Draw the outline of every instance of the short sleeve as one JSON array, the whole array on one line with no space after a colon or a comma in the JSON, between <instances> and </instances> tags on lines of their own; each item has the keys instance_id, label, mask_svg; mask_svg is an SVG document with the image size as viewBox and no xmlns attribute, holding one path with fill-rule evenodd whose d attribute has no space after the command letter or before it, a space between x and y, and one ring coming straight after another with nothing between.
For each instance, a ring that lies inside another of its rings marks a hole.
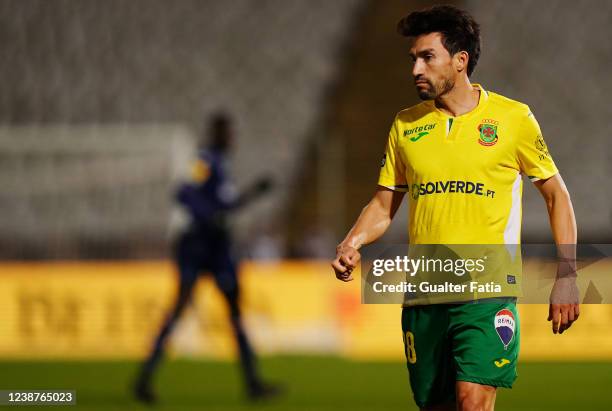
<instances>
[{"instance_id":1,"label":"short sleeve","mask_svg":"<svg viewBox=\"0 0 612 411\"><path fill-rule=\"evenodd\" d=\"M517 149L517 154L520 171L529 178L533 182L544 179L548 179L559 172L549 152L543 137L538 123L531 111L527 111L529 112L523 117L519 131Z\"/></svg>"},{"instance_id":2,"label":"short sleeve","mask_svg":"<svg viewBox=\"0 0 612 411\"><path fill-rule=\"evenodd\" d=\"M382 159L378 184L396 191L408 192L408 187L406 179L406 170L398 151L398 120L396 116L390 131L386 148L385 153Z\"/></svg>"}]
</instances>

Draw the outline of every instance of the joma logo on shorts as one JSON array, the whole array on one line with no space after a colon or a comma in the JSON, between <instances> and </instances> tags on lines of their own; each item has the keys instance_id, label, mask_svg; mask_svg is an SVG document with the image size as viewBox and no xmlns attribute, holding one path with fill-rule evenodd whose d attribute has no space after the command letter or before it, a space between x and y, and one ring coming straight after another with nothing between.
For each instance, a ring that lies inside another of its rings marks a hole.
<instances>
[{"instance_id":1,"label":"joma logo on shorts","mask_svg":"<svg viewBox=\"0 0 612 411\"><path fill-rule=\"evenodd\" d=\"M501 368L506 365L511 363L510 362L508 359L502 358L499 360L494 361L494 365L495 363L496 367Z\"/></svg>"}]
</instances>

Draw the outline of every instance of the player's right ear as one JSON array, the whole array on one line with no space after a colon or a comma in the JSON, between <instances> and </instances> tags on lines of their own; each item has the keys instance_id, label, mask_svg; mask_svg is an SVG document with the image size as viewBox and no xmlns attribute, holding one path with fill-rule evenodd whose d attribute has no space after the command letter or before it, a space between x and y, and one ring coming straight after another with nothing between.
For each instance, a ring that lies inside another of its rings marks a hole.
<instances>
[{"instance_id":1,"label":"player's right ear","mask_svg":"<svg viewBox=\"0 0 612 411\"><path fill-rule=\"evenodd\" d=\"M469 56L467 52L465 51L458 51L453 57L454 64L456 72L462 72L466 70L467 70L469 60Z\"/></svg>"}]
</instances>

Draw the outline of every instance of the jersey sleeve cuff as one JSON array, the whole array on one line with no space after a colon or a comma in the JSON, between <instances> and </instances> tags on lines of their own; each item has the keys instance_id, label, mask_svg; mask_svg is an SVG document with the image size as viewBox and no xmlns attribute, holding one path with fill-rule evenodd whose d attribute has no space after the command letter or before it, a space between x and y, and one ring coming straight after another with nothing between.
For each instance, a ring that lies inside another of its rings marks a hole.
<instances>
[{"instance_id":1,"label":"jersey sleeve cuff","mask_svg":"<svg viewBox=\"0 0 612 411\"><path fill-rule=\"evenodd\" d=\"M540 180L546 180L550 178L559 173L557 169L556 169L545 172L542 172L542 170L535 171L531 173L526 173L528 177L531 182L536 182Z\"/></svg>"},{"instance_id":2,"label":"jersey sleeve cuff","mask_svg":"<svg viewBox=\"0 0 612 411\"><path fill-rule=\"evenodd\" d=\"M409 190L409 186L407 185L402 184L396 185L390 184L386 184L379 182L378 185L389 189L394 191L403 192L408 192Z\"/></svg>"}]
</instances>

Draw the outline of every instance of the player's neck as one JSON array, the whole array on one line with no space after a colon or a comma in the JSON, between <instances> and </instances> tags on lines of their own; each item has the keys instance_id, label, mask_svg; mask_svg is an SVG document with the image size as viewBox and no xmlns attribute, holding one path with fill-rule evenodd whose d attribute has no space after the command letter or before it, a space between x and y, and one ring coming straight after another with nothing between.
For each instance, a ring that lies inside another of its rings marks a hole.
<instances>
[{"instance_id":1,"label":"player's neck","mask_svg":"<svg viewBox=\"0 0 612 411\"><path fill-rule=\"evenodd\" d=\"M456 82L454 87L449 91L435 100L435 104L437 108L446 114L455 117L469 112L476 108L478 104L480 96L480 90L473 87L468 78L467 77L461 81Z\"/></svg>"}]
</instances>

